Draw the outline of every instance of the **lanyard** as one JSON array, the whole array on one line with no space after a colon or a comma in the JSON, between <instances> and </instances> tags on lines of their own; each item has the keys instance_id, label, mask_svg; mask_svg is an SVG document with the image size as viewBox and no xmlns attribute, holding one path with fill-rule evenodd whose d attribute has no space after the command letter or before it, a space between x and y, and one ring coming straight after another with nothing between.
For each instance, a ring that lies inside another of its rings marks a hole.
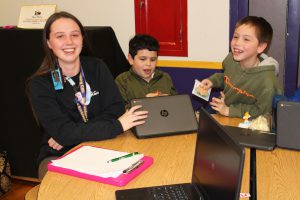
<instances>
[{"instance_id":1,"label":"lanyard","mask_svg":"<svg viewBox=\"0 0 300 200\"><path fill-rule=\"evenodd\" d=\"M75 92L75 96L77 108L79 112L84 123L85 123L88 121L88 117L87 106L90 102L91 92L89 84L85 81L85 78L84 73L82 67L81 68L79 76L79 84L78 88L77 88L75 83L71 77L66 76L66 79L73 88L74 92Z\"/></svg>"}]
</instances>

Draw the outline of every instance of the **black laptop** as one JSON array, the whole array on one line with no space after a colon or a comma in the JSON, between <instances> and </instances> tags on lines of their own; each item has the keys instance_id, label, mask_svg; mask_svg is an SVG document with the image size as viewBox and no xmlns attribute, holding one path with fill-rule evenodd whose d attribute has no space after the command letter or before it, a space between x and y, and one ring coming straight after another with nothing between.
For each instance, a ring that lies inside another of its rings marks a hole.
<instances>
[{"instance_id":1,"label":"black laptop","mask_svg":"<svg viewBox=\"0 0 300 200\"><path fill-rule=\"evenodd\" d=\"M228 130L228 134L240 143L242 146L247 147L264 150L272 150L275 148L276 144L276 134L272 132L267 132L258 130L254 130L247 128L243 128L231 126L223 126Z\"/></svg>"},{"instance_id":2,"label":"black laptop","mask_svg":"<svg viewBox=\"0 0 300 200\"><path fill-rule=\"evenodd\" d=\"M283 148L293 149L296 150L300 150L300 136L299 132L300 122L299 118L300 112L300 102L290 101L279 101L277 105L277 121L276 125L277 141L277 146Z\"/></svg>"},{"instance_id":3,"label":"black laptop","mask_svg":"<svg viewBox=\"0 0 300 200\"><path fill-rule=\"evenodd\" d=\"M165 96L159 97L143 98L135 99L131 100L131 106L142 105L141 110L148 110L148 116L144 124L137 126L132 129L133 132L137 138L146 138L162 136L179 134L192 133L197 131L198 125L191 101L190 96L186 94L179 95Z\"/></svg>"},{"instance_id":4,"label":"black laptop","mask_svg":"<svg viewBox=\"0 0 300 200\"><path fill-rule=\"evenodd\" d=\"M240 198L240 188L242 177L244 158L244 149L228 135L227 130L212 118L205 110L201 108L200 113L199 128L197 136L197 141L195 151L194 165L192 175L192 179L191 183L187 183L171 185L122 190L116 190L116 200L146 200L163 199L167 199L208 200L219 200L221 199L232 200Z\"/></svg>"},{"instance_id":5,"label":"black laptop","mask_svg":"<svg viewBox=\"0 0 300 200\"><path fill-rule=\"evenodd\" d=\"M300 135L298 130L299 124L300 102L290 101L280 101L277 103L277 107L273 116L273 122L272 131L268 132L243 128L230 126L225 126L229 133L235 140L239 141L242 146L263 150L273 150L277 146L282 148L286 148L291 149L300 150Z\"/></svg>"}]
</instances>

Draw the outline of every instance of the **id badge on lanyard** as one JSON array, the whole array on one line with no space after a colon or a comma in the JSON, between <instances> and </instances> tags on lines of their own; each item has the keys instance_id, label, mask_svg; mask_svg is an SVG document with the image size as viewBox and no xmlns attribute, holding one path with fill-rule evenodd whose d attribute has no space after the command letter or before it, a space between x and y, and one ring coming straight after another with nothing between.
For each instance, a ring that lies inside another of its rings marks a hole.
<instances>
[{"instance_id":1,"label":"id badge on lanyard","mask_svg":"<svg viewBox=\"0 0 300 200\"><path fill-rule=\"evenodd\" d=\"M56 69L52 71L51 72L52 81L54 86L54 89L57 90L62 90L64 88L63 85L61 73L59 68Z\"/></svg>"},{"instance_id":2,"label":"id badge on lanyard","mask_svg":"<svg viewBox=\"0 0 300 200\"><path fill-rule=\"evenodd\" d=\"M75 93L76 104L79 112L83 121L86 123L88 120L87 104L88 105L89 105L91 98L91 90L89 85L85 80L84 71L83 73L82 67L79 76L79 87L77 88L75 83L71 77L66 76L66 79L73 88Z\"/></svg>"}]
</instances>

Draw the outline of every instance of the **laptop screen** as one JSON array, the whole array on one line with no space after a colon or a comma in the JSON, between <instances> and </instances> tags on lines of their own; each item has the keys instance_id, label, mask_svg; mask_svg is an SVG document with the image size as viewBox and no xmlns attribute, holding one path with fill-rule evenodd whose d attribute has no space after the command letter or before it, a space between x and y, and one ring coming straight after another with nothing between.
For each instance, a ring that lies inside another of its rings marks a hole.
<instances>
[{"instance_id":1,"label":"laptop screen","mask_svg":"<svg viewBox=\"0 0 300 200\"><path fill-rule=\"evenodd\" d=\"M226 130L218 123L205 111L202 109L200 110L199 131L197 137L197 143L195 155L192 183L196 185L205 198L212 200L223 199L239 199L240 186L241 182L244 157L244 150L226 134Z\"/></svg>"}]
</instances>

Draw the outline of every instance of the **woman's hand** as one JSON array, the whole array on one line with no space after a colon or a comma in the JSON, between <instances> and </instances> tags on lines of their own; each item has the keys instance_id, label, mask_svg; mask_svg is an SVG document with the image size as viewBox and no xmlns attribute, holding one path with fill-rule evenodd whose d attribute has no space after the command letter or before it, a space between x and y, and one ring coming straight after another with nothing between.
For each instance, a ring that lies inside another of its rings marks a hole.
<instances>
[{"instance_id":1,"label":"woman's hand","mask_svg":"<svg viewBox=\"0 0 300 200\"><path fill-rule=\"evenodd\" d=\"M64 147L58 143L51 137L48 141L49 146L58 151L62 149Z\"/></svg>"},{"instance_id":2,"label":"woman's hand","mask_svg":"<svg viewBox=\"0 0 300 200\"><path fill-rule=\"evenodd\" d=\"M212 103L211 101L210 104L214 110L215 110L222 115L227 116L229 115L229 107L225 104L224 100L225 102L225 96L223 92L221 92L221 97L220 99L218 98L213 97L212 99Z\"/></svg>"},{"instance_id":3,"label":"woman's hand","mask_svg":"<svg viewBox=\"0 0 300 200\"><path fill-rule=\"evenodd\" d=\"M123 131L126 131L135 126L140 125L145 123L144 119L147 118L148 111L139 111L137 110L143 106L140 105L136 105L138 106L134 106L128 110L118 119L120 122L123 128Z\"/></svg>"}]
</instances>

